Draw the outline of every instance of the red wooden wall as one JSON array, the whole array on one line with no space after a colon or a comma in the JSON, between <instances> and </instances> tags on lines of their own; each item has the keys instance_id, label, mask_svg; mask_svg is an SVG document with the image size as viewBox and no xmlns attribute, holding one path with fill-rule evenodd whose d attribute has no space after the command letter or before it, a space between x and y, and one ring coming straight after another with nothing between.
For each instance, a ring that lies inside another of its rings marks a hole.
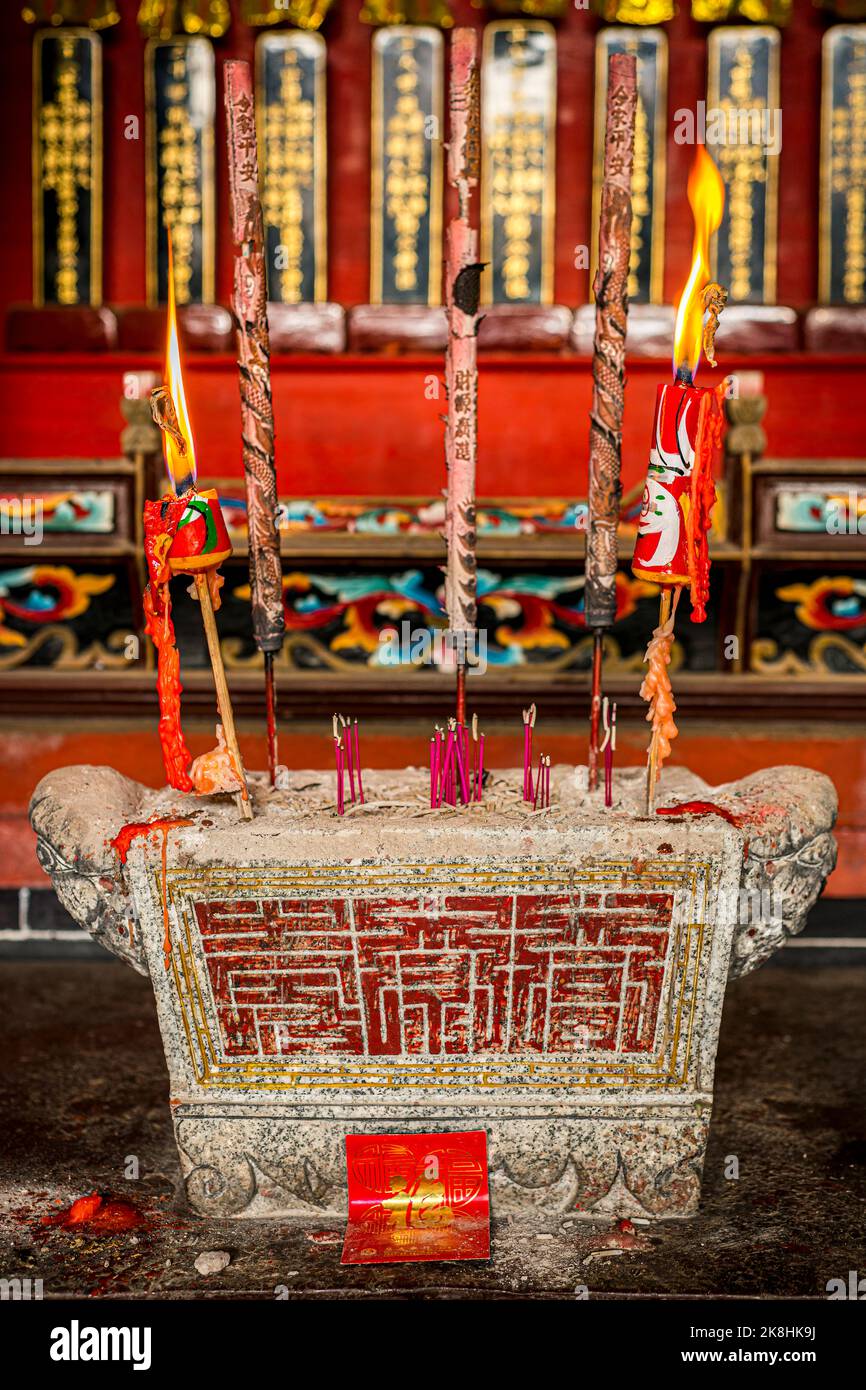
<instances>
[{"instance_id":1,"label":"red wooden wall","mask_svg":"<svg viewBox=\"0 0 866 1390\"><path fill-rule=\"evenodd\" d=\"M277 359L274 383L281 489L296 494L434 493L442 486L441 403L424 396L425 377L442 369L438 357L401 361L345 356L335 359ZM583 494L590 385L586 358L515 355L504 360L482 359L479 486L481 495ZM0 454L15 456L116 457L122 371L160 365L156 358L98 355L78 359L6 354L3 361ZM328 44L329 297L348 306L368 300L371 29L357 20L358 0L340 0L323 27ZM121 0L122 23L105 34L105 301L111 305L143 302L145 243L143 38L134 22L138 0ZM782 38L783 142L780 177L779 301L802 309L816 295L820 42L827 22L813 6L801 0ZM594 40L600 22L584 10L572 9L558 26L557 206L555 299L570 306L587 301L588 273L574 267L575 246L590 243ZM861 454L864 412L857 387L864 359L811 358L799 353L742 361L767 373L769 453L779 457ZM1 308L31 296L29 148L32 30L7 8L0 30L0 118L6 139ZM204 473L234 475L240 468L236 378L231 359L201 355L188 360L192 411ZM668 142L665 293L676 299L690 260L692 227L684 189L694 150ZM670 47L669 114L704 97L707 28L691 21L686 3L666 29ZM625 423L624 480L629 487L643 476L655 381L668 375L668 362L631 364ZM222 93L217 91L217 295L225 303L229 297L232 254L228 234ZM255 32L236 20L226 39L216 44L218 74L226 56L252 57ZM469 0L454 0L456 21L482 27L485 20ZM140 140L123 138L128 115L140 117Z\"/></svg>"}]
</instances>

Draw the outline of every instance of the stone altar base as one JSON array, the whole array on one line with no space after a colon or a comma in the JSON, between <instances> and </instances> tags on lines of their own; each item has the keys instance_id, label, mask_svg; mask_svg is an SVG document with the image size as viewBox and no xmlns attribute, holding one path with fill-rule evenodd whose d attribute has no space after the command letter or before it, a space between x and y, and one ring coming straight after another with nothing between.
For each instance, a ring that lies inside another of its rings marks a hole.
<instances>
[{"instance_id":1,"label":"stone altar base","mask_svg":"<svg viewBox=\"0 0 866 1390\"><path fill-rule=\"evenodd\" d=\"M520 800L521 771L492 774L479 807L429 810L429 777L420 771L365 774L366 805L336 817L331 777L298 771L278 793L253 778L256 818L240 824L233 803L147 789L104 767L53 772L39 784L30 807L41 859L66 910L108 948L151 977L169 1071L175 1132L189 1200L203 1215L255 1217L345 1213L345 1134L486 1129L494 1213L654 1218L689 1216L697 1207L711 1108L716 1045L726 979L756 967L802 925L835 861L835 791L826 777L800 768L778 768L714 790L683 769L664 772L656 805L709 801L724 814L643 817L644 769L620 771L612 809L581 789L578 769L553 768L550 810L534 812ZM124 868L109 843L125 823L181 817L190 825L152 830L132 842Z\"/></svg>"}]
</instances>

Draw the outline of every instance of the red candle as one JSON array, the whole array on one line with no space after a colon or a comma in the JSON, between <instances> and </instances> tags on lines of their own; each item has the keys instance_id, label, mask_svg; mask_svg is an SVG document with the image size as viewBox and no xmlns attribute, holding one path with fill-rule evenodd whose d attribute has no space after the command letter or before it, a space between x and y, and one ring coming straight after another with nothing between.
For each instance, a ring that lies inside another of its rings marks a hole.
<instances>
[{"instance_id":1,"label":"red candle","mask_svg":"<svg viewBox=\"0 0 866 1390\"><path fill-rule=\"evenodd\" d=\"M726 293L710 283L709 241L720 224L724 208L724 183L705 147L700 146L689 179L688 194L695 221L692 267L678 307L674 344L674 382L658 386L653 424L649 465L632 566L634 576L665 586L690 586L693 622L705 621L709 570L707 536L714 499L713 466L721 443L722 387L698 388L694 383L703 347L713 366L713 336ZM710 329L704 328L704 312L710 308Z\"/></svg>"}]
</instances>

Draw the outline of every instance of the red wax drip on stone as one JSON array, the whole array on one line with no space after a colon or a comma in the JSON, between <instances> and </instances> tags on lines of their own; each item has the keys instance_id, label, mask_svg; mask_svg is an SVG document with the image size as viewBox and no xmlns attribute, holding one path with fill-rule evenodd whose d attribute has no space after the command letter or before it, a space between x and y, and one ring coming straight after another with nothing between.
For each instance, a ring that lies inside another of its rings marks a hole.
<instances>
[{"instance_id":1,"label":"red wax drip on stone","mask_svg":"<svg viewBox=\"0 0 866 1390\"><path fill-rule=\"evenodd\" d=\"M182 691L179 658L171 612L167 555L187 504L186 499L169 495L163 502L146 501L144 509L144 548L150 582L144 596L145 631L151 637L158 654L157 686L160 710L159 735L167 781L175 789L186 792L194 790L189 772L192 756L185 742L180 720L180 696Z\"/></svg>"},{"instance_id":2,"label":"red wax drip on stone","mask_svg":"<svg viewBox=\"0 0 866 1390\"><path fill-rule=\"evenodd\" d=\"M657 815L680 816L717 814L739 829L741 825L741 818L728 809L707 801L693 800L673 806L661 808L657 808Z\"/></svg>"},{"instance_id":3,"label":"red wax drip on stone","mask_svg":"<svg viewBox=\"0 0 866 1390\"><path fill-rule=\"evenodd\" d=\"M193 824L188 818L158 818L145 822L135 822L127 823L109 843L118 855L122 864L126 863L129 850L134 840L153 832L161 832L166 833L171 829L178 827Z\"/></svg>"},{"instance_id":4,"label":"red wax drip on stone","mask_svg":"<svg viewBox=\"0 0 866 1390\"><path fill-rule=\"evenodd\" d=\"M161 895L164 927L163 950L165 970L169 970L171 949L170 928L167 897L167 841L169 829L192 824L188 818L160 819L156 818L148 822L129 823L121 828L120 833L110 842L124 865L131 845L135 839L155 831L162 834L162 872Z\"/></svg>"}]
</instances>

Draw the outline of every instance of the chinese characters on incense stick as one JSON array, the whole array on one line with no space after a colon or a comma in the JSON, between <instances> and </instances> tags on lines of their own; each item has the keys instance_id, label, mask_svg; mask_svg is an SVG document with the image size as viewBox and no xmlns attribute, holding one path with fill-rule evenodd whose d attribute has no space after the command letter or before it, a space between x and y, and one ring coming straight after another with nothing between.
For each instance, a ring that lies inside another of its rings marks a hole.
<instances>
[{"instance_id":1,"label":"chinese characters on incense stick","mask_svg":"<svg viewBox=\"0 0 866 1390\"><path fill-rule=\"evenodd\" d=\"M450 51L450 142L448 152L448 179L457 192L458 213L449 223L446 246L445 283L447 320L446 383L448 402L445 441L447 488L445 531L447 549L445 604L457 667L457 723L465 726L465 680L468 639L476 624L476 495L477 401L478 377L476 355L481 266L478 260L478 235L470 220L472 190L477 186L479 167L479 88L476 31L460 27L453 32Z\"/></svg>"},{"instance_id":2,"label":"chinese characters on incense stick","mask_svg":"<svg viewBox=\"0 0 866 1390\"><path fill-rule=\"evenodd\" d=\"M625 378L625 349L628 307L628 281L631 246L631 187L636 105L636 60L633 55L613 54L609 58L603 184L601 198L597 269L594 284L596 316L593 358L593 390L590 431L589 514L585 572L585 613L587 626L594 634L590 723L589 790L597 786L603 637L616 618L617 533L621 492L621 444Z\"/></svg>"},{"instance_id":3,"label":"chinese characters on incense stick","mask_svg":"<svg viewBox=\"0 0 866 1390\"><path fill-rule=\"evenodd\" d=\"M265 662L269 766L271 783L275 783L277 763L273 659L283 646L284 622L279 534L277 526L277 490L274 454L274 427L270 375L270 353L267 311L267 287L262 209L259 197L255 112L250 64L243 61L227 61L224 67L228 162L232 236L236 248L232 303L236 327L241 405L243 463L246 489L253 634Z\"/></svg>"}]
</instances>

